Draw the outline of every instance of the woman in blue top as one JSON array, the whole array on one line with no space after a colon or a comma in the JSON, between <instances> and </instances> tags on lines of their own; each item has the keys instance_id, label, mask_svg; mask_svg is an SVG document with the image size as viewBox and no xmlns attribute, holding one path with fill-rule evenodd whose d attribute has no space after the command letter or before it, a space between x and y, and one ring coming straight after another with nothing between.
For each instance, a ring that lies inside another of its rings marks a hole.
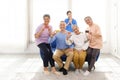
<instances>
[{"instance_id":1,"label":"woman in blue top","mask_svg":"<svg viewBox=\"0 0 120 80\"><path fill-rule=\"evenodd\" d=\"M68 32L73 32L72 27L73 25L77 25L77 24L76 20L72 18L72 12L71 11L67 11L67 13L66 13L68 17L68 18L65 19L65 23L68 24L66 26L66 30L70 31Z\"/></svg>"}]
</instances>

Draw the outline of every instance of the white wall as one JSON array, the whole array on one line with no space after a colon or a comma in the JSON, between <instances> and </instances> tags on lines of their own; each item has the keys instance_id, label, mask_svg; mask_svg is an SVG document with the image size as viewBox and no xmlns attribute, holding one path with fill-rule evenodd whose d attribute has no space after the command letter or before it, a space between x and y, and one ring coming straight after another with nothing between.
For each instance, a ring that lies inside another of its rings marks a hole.
<instances>
[{"instance_id":1,"label":"white wall","mask_svg":"<svg viewBox=\"0 0 120 80\"><path fill-rule=\"evenodd\" d=\"M101 51L101 53L110 53L110 36L106 36L110 30L109 27L109 17L107 16L111 16L109 14L110 10L109 5L109 0L83 0L85 1L77 0L74 0L72 1L73 5L72 3L73 8L72 6L73 15L78 22L78 26L79 26L81 31L84 31L85 30L87 26L84 21L84 17L86 16L90 16L92 17L94 22L100 26L103 37L103 43L104 41L103 46L103 47Z\"/></svg>"},{"instance_id":2,"label":"white wall","mask_svg":"<svg viewBox=\"0 0 120 80\"><path fill-rule=\"evenodd\" d=\"M110 45L111 47L110 36L111 36L109 32L111 31L110 26L111 26L110 22L111 24L110 19L110 15L111 17L110 12L110 1L108 0L106 0L106 4L105 13L106 11L105 18L105 26L103 27L106 27L106 31L105 29L104 34L106 34L106 36L104 37L106 37L104 42L103 43L103 47L101 51L103 53L109 53L107 54L111 53L110 49L111 49Z\"/></svg>"},{"instance_id":3,"label":"white wall","mask_svg":"<svg viewBox=\"0 0 120 80\"><path fill-rule=\"evenodd\" d=\"M68 0L57 0L59 1L55 0L29 0L31 1L30 4L31 4L30 9L30 19L31 17L30 21L32 24L30 26L30 33L31 31L30 36L30 41L33 42L34 42L35 38L34 39L34 34L37 27L42 23L43 23L43 15L45 14L49 14L51 18L50 23L51 26L52 24L53 29L59 29L59 23L60 21L65 19L67 17L66 12L68 9ZM56 5L58 6L55 6Z\"/></svg>"},{"instance_id":4,"label":"white wall","mask_svg":"<svg viewBox=\"0 0 120 80\"><path fill-rule=\"evenodd\" d=\"M30 44L28 48L27 46L29 42L29 38L30 39L28 34L31 33L30 29L29 29L32 24L31 20L29 19L32 19L31 15L28 15L31 13L28 13L29 9L28 2L33 0L1 0L0 3L0 35L0 54L9 53L26 53L24 52L31 53L38 53L38 49L35 44ZM115 24L114 16L112 16L116 13L113 13L114 10L112 6L113 6L113 2L114 0L104 0L106 1L105 14L104 18L105 23L104 27L106 27L106 31L103 32L106 34L104 45L101 52L104 53L114 53L114 48L116 48L114 40L115 39L117 38L113 35L117 34L112 32L117 32L114 29L114 22ZM100 16L98 17L93 17L96 18L99 20ZM32 6L29 8L33 8ZM66 15L66 14L67 13L63 14ZM98 12L101 13L103 12ZM116 0L117 1L119 0ZM96 22L97 24L97 21Z\"/></svg>"},{"instance_id":5,"label":"white wall","mask_svg":"<svg viewBox=\"0 0 120 80\"><path fill-rule=\"evenodd\" d=\"M24 50L27 46L27 0L0 0L0 54L9 53L17 53L24 52Z\"/></svg>"},{"instance_id":6,"label":"white wall","mask_svg":"<svg viewBox=\"0 0 120 80\"><path fill-rule=\"evenodd\" d=\"M110 12L111 14L110 19L111 21L110 26L110 30L111 28L110 32L111 38L110 36L111 47L110 45L111 49L110 50L112 54L118 57L120 57L120 39L119 34L120 36L120 30L119 32L120 28L120 1L118 0L109 0L111 1L110 4L110 10L111 8Z\"/></svg>"},{"instance_id":7,"label":"white wall","mask_svg":"<svg viewBox=\"0 0 120 80\"><path fill-rule=\"evenodd\" d=\"M57 4L56 0L50 0L54 2L55 2L56 5L58 5L57 7L53 7L55 6L53 5L50 4L54 4L54 3L49 4L47 5L49 6L41 5L48 1L49 3L49 0L45 0L41 2L40 0L31 0L33 4L32 7L33 5L33 10L30 12L34 13L30 15L32 16L31 19L32 21L30 22L34 22L31 25L31 33L32 31L31 38L33 42L34 38L35 37L32 37L35 30L38 24L42 23L42 18L43 14L48 13L46 12L50 13L51 17L51 23L53 26L53 28L56 28L59 23L60 19L63 20L67 17L66 14L66 10L67 12L66 8L68 5L72 7L68 7L70 8L71 11L72 9L73 15L73 19L74 17L77 21L78 25L79 26L81 31L84 31L85 30L87 26L84 21L84 17L86 16L90 16L92 17L94 22L98 24L100 26L103 37L104 44L103 45L103 49L102 47L101 53L110 53L110 36L109 34L110 30L109 26L110 26L109 22L110 22L109 16L110 16L109 12L110 12L109 0L98 0L100 1L93 0L87 1L89 0L80 1L82 0L70 0L71 1L70 5L68 2L64 2L65 1L63 0L62 0L58 3ZM60 5L61 7L61 4L63 1L64 3L63 8L59 8ZM52 11L53 12L56 11L53 15ZM65 0L67 1L69 1L69 0ZM109 36L105 36L108 35L109 35ZM45 9L47 10L44 10Z\"/></svg>"}]
</instances>

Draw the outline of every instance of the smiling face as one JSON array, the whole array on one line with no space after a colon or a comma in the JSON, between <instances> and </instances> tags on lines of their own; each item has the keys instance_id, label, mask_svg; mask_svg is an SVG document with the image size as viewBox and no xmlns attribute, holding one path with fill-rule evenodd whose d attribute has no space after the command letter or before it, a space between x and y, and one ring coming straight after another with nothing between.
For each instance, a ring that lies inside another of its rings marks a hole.
<instances>
[{"instance_id":1,"label":"smiling face","mask_svg":"<svg viewBox=\"0 0 120 80\"><path fill-rule=\"evenodd\" d=\"M79 34L80 33L79 29L75 24L72 28L75 34Z\"/></svg>"},{"instance_id":2,"label":"smiling face","mask_svg":"<svg viewBox=\"0 0 120 80\"><path fill-rule=\"evenodd\" d=\"M72 19L72 12L71 11L67 11L67 15L69 19Z\"/></svg>"},{"instance_id":3,"label":"smiling face","mask_svg":"<svg viewBox=\"0 0 120 80\"><path fill-rule=\"evenodd\" d=\"M87 25L88 24L90 27L93 23L93 22L91 18L92 17L87 16L89 17L85 17L85 19L84 19Z\"/></svg>"},{"instance_id":4,"label":"smiling face","mask_svg":"<svg viewBox=\"0 0 120 80\"><path fill-rule=\"evenodd\" d=\"M47 25L48 25L50 21L50 15L46 14L43 16L44 24Z\"/></svg>"},{"instance_id":5,"label":"smiling face","mask_svg":"<svg viewBox=\"0 0 120 80\"><path fill-rule=\"evenodd\" d=\"M49 24L50 20L50 18L48 17L44 17L44 24L47 25Z\"/></svg>"},{"instance_id":6,"label":"smiling face","mask_svg":"<svg viewBox=\"0 0 120 80\"><path fill-rule=\"evenodd\" d=\"M66 27L66 23L63 21L61 21L59 26L61 31L64 31Z\"/></svg>"},{"instance_id":7,"label":"smiling face","mask_svg":"<svg viewBox=\"0 0 120 80\"><path fill-rule=\"evenodd\" d=\"M72 17L72 13L68 13L67 15L70 20Z\"/></svg>"}]
</instances>

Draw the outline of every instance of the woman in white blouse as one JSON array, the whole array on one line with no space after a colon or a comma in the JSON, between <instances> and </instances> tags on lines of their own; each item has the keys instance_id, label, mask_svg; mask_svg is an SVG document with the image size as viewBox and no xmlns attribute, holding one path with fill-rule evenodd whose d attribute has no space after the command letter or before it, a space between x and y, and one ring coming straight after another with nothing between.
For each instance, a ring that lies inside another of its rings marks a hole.
<instances>
[{"instance_id":1,"label":"woman in white blouse","mask_svg":"<svg viewBox=\"0 0 120 80\"><path fill-rule=\"evenodd\" d=\"M74 32L74 33L70 35L70 34L67 35L66 42L68 45L74 44L75 45L73 55L73 61L76 71L75 69L75 73L77 73L82 72L80 73L84 72L82 70L83 65L85 61L86 55L86 50L88 47L88 43L89 45L88 40L86 34L83 33L79 31L79 26L78 28L75 24L72 28Z\"/></svg>"}]
</instances>

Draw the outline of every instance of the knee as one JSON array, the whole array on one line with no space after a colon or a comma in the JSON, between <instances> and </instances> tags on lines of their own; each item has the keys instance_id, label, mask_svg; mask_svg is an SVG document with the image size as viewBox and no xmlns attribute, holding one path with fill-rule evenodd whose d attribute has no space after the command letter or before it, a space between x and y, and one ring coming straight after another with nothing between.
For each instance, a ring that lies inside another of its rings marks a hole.
<instances>
[{"instance_id":1,"label":"knee","mask_svg":"<svg viewBox=\"0 0 120 80\"><path fill-rule=\"evenodd\" d=\"M55 55L53 55L53 59L56 60L58 57Z\"/></svg>"},{"instance_id":2,"label":"knee","mask_svg":"<svg viewBox=\"0 0 120 80\"><path fill-rule=\"evenodd\" d=\"M85 60L85 57L80 57L80 60Z\"/></svg>"},{"instance_id":3,"label":"knee","mask_svg":"<svg viewBox=\"0 0 120 80\"><path fill-rule=\"evenodd\" d=\"M66 56L72 59L74 58L73 55L73 54L68 55L70 56Z\"/></svg>"},{"instance_id":4,"label":"knee","mask_svg":"<svg viewBox=\"0 0 120 80\"><path fill-rule=\"evenodd\" d=\"M73 53L70 53L69 56L73 57Z\"/></svg>"},{"instance_id":5,"label":"knee","mask_svg":"<svg viewBox=\"0 0 120 80\"><path fill-rule=\"evenodd\" d=\"M74 58L73 54L70 54L66 57L73 60Z\"/></svg>"}]
</instances>

